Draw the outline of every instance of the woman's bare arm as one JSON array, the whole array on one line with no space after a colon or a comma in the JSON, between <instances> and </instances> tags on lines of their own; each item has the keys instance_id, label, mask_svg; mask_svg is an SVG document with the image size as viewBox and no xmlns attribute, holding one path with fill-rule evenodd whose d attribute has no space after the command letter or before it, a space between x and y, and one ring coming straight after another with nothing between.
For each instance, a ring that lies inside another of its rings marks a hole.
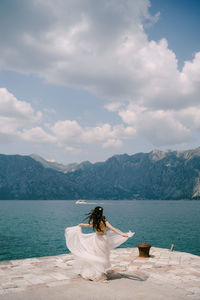
<instances>
[{"instance_id":1,"label":"woman's bare arm","mask_svg":"<svg viewBox=\"0 0 200 300\"><path fill-rule=\"evenodd\" d=\"M77 225L80 227L92 227L92 224L83 224L81 223Z\"/></svg>"},{"instance_id":2,"label":"woman's bare arm","mask_svg":"<svg viewBox=\"0 0 200 300\"><path fill-rule=\"evenodd\" d=\"M106 222L106 227L113 231L114 232L124 237L128 237L128 235L121 232L114 227L107 221Z\"/></svg>"}]
</instances>

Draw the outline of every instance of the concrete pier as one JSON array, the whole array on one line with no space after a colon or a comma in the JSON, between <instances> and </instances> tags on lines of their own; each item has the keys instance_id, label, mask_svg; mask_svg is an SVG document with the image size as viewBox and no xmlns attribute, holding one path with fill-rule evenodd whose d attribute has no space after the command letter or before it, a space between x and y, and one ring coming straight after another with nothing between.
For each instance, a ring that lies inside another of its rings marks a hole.
<instances>
[{"instance_id":1,"label":"concrete pier","mask_svg":"<svg viewBox=\"0 0 200 300\"><path fill-rule=\"evenodd\" d=\"M200 257L187 253L172 251L165 249L151 247L150 258L138 258L138 248L122 248L116 249L111 252L112 273L110 273L108 283L94 282L85 280L76 276L73 272L74 257L70 254L66 254L55 256L5 261L0 261L0 300L17 300L21 299L26 300L44 300L89 299L119 300L148 299L156 300L159 299L168 299L172 300L185 299L200 299Z\"/></svg>"}]
</instances>

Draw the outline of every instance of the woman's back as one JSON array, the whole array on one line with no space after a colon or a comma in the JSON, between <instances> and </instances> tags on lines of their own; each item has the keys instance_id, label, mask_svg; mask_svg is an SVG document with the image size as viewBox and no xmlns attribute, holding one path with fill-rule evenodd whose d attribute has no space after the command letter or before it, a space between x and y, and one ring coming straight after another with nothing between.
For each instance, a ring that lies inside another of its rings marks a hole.
<instances>
[{"instance_id":1,"label":"woman's back","mask_svg":"<svg viewBox=\"0 0 200 300\"><path fill-rule=\"evenodd\" d=\"M90 222L90 226L92 226L94 230L95 230L97 234L102 235L106 234L106 218L104 217L103 219L98 222L98 224L94 224L97 222L94 223L92 219Z\"/></svg>"},{"instance_id":2,"label":"woman's back","mask_svg":"<svg viewBox=\"0 0 200 300\"><path fill-rule=\"evenodd\" d=\"M96 232L96 233L101 235L106 234L106 227L105 223L101 220L99 225L100 229L101 230L99 230L95 228Z\"/></svg>"}]
</instances>

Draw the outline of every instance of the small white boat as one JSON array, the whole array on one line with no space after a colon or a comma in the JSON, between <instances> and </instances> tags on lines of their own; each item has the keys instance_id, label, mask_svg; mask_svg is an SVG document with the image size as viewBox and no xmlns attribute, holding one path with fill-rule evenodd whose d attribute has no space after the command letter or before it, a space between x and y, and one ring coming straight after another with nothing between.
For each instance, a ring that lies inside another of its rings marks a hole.
<instances>
[{"instance_id":1,"label":"small white boat","mask_svg":"<svg viewBox=\"0 0 200 300\"><path fill-rule=\"evenodd\" d=\"M76 204L86 204L88 203L84 200L78 200L77 199Z\"/></svg>"}]
</instances>

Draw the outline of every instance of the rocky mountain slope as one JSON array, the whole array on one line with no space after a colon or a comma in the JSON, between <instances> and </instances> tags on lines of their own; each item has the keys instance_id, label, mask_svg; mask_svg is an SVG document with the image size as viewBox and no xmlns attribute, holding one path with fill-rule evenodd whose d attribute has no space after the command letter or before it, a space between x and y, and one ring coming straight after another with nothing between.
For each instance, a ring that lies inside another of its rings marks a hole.
<instances>
[{"instance_id":1,"label":"rocky mountain slope","mask_svg":"<svg viewBox=\"0 0 200 300\"><path fill-rule=\"evenodd\" d=\"M39 156L40 155L35 154L31 154L30 157L34 159L34 160L39 162L46 168L51 168L51 169L59 171L65 173L71 172L75 171L79 169L84 169L88 168L93 165L88 161L85 161L79 164L77 163L72 163L67 165L61 164L56 162L48 161Z\"/></svg>"},{"instance_id":2,"label":"rocky mountain slope","mask_svg":"<svg viewBox=\"0 0 200 300\"><path fill-rule=\"evenodd\" d=\"M65 199L65 197L69 198L74 198L78 197L75 184L70 182L70 180L65 178L65 174L59 172L52 169L47 169L43 167L41 163L37 162L29 156L11 155L0 155L0 199Z\"/></svg>"},{"instance_id":3,"label":"rocky mountain slope","mask_svg":"<svg viewBox=\"0 0 200 300\"><path fill-rule=\"evenodd\" d=\"M92 164L88 162L66 166L46 161L40 157L40 159L28 156L12 155L0 155L0 199L200 199L200 148L186 151L163 151L155 150L149 153L140 153L132 155L116 155L103 162Z\"/></svg>"}]
</instances>

